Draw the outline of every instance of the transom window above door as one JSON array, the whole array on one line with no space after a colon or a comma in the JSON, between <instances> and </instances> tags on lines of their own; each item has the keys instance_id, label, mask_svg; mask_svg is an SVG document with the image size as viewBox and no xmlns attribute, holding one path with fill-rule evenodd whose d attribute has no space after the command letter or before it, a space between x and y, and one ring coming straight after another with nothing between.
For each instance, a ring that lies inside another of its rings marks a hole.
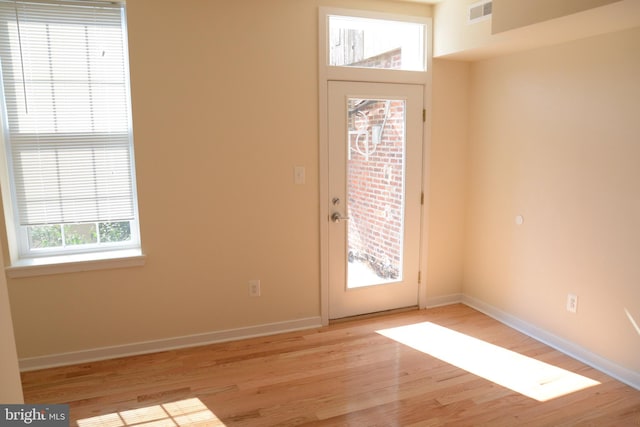
<instances>
[{"instance_id":1,"label":"transom window above door","mask_svg":"<svg viewBox=\"0 0 640 427\"><path fill-rule=\"evenodd\" d=\"M328 14L327 65L338 67L349 67L412 71L426 71L426 27L425 23L385 19L378 19L366 17Z\"/></svg>"}]
</instances>

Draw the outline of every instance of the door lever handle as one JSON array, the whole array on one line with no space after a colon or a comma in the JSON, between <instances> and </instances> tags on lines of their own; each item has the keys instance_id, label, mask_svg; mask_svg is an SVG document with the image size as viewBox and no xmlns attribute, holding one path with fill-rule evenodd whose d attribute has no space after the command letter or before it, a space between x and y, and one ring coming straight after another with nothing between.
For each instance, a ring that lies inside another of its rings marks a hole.
<instances>
[{"instance_id":1,"label":"door lever handle","mask_svg":"<svg viewBox=\"0 0 640 427\"><path fill-rule=\"evenodd\" d=\"M338 223L342 220L350 220L350 217L344 217L338 212L334 212L331 216L330 218L332 222L337 223Z\"/></svg>"}]
</instances>

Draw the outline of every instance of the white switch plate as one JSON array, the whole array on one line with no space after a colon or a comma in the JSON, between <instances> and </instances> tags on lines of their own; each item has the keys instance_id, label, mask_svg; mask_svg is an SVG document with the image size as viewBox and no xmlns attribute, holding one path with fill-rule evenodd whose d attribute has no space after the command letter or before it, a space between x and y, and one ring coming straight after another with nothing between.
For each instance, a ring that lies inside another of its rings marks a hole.
<instances>
[{"instance_id":1,"label":"white switch plate","mask_svg":"<svg viewBox=\"0 0 640 427\"><path fill-rule=\"evenodd\" d=\"M249 292L249 296L252 297L258 297L261 295L260 280L251 280L248 282Z\"/></svg>"},{"instance_id":2,"label":"white switch plate","mask_svg":"<svg viewBox=\"0 0 640 427\"><path fill-rule=\"evenodd\" d=\"M301 166L295 166L294 171L294 180L295 184L305 184L306 178L306 174L305 167Z\"/></svg>"},{"instance_id":3,"label":"white switch plate","mask_svg":"<svg viewBox=\"0 0 640 427\"><path fill-rule=\"evenodd\" d=\"M567 303L566 310L570 312L575 314L577 311L578 298L577 295L573 294L568 294L567 299Z\"/></svg>"}]
</instances>

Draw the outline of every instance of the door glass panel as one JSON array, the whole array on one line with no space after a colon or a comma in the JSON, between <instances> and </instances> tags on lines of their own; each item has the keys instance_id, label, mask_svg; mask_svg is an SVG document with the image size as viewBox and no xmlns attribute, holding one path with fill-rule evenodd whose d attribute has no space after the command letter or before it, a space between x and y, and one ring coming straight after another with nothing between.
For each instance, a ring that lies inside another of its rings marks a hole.
<instances>
[{"instance_id":1,"label":"door glass panel","mask_svg":"<svg viewBox=\"0 0 640 427\"><path fill-rule=\"evenodd\" d=\"M396 99L368 99L348 98L347 112L348 134L347 172L348 226L348 238L347 288L377 285L402 281L403 268L405 181L405 101Z\"/></svg>"},{"instance_id":2,"label":"door glass panel","mask_svg":"<svg viewBox=\"0 0 640 427\"><path fill-rule=\"evenodd\" d=\"M425 24L419 23L366 18L351 16L329 16L328 20L329 28L329 56L328 60L330 66L341 66L414 71L425 71Z\"/></svg>"}]
</instances>

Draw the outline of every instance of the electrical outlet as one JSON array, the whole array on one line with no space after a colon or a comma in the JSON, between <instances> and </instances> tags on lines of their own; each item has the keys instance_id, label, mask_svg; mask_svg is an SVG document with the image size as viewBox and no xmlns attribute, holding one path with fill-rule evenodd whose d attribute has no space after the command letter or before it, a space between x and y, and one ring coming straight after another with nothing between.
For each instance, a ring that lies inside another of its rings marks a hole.
<instances>
[{"instance_id":1,"label":"electrical outlet","mask_svg":"<svg viewBox=\"0 0 640 427\"><path fill-rule=\"evenodd\" d=\"M251 280L248 282L249 292L249 296L252 297L259 297L261 294L260 280Z\"/></svg>"},{"instance_id":2,"label":"electrical outlet","mask_svg":"<svg viewBox=\"0 0 640 427\"><path fill-rule=\"evenodd\" d=\"M577 295L573 294L568 294L567 299L567 303L566 307L567 311L571 312L572 313L577 313L577 309L578 299Z\"/></svg>"}]
</instances>

